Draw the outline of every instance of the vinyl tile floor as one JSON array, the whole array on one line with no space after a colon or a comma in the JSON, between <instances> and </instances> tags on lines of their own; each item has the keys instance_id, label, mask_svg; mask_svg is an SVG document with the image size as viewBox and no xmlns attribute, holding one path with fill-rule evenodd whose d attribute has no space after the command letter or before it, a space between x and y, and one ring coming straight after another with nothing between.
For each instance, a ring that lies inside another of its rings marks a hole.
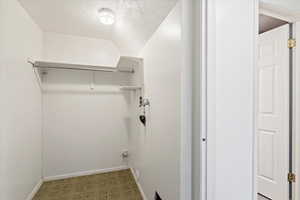
<instances>
[{"instance_id":1,"label":"vinyl tile floor","mask_svg":"<svg viewBox=\"0 0 300 200\"><path fill-rule=\"evenodd\" d=\"M34 200L143 200L133 176L130 170L123 170L114 172L85 176L54 181L45 182L41 187L33 199Z\"/></svg>"}]
</instances>

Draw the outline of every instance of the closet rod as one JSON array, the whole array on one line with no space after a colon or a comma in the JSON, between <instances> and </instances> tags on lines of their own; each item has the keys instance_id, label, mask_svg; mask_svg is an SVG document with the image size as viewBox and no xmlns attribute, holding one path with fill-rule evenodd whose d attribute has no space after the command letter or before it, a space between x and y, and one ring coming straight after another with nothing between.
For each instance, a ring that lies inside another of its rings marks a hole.
<instances>
[{"instance_id":1,"label":"closet rod","mask_svg":"<svg viewBox=\"0 0 300 200\"><path fill-rule=\"evenodd\" d=\"M109 67L90 66L86 65L67 64L65 63L55 63L39 62L35 62L27 61L32 64L34 68L45 69L57 69L72 70L91 71L98 72L96 71L107 72L113 72L130 73L134 73L134 70L124 70L112 69Z\"/></svg>"}]
</instances>

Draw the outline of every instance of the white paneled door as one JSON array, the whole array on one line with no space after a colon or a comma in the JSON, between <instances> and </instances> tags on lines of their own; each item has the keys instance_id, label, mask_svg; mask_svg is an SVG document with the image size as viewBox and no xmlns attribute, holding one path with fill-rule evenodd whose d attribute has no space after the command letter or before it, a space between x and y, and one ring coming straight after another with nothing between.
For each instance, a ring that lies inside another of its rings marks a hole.
<instances>
[{"instance_id":1,"label":"white paneled door","mask_svg":"<svg viewBox=\"0 0 300 200\"><path fill-rule=\"evenodd\" d=\"M257 74L257 98L256 102L257 108L257 127L256 132L257 136L258 168L258 193L259 193L273 200L288 200L288 183L287 178L289 163L289 127L288 123L289 119L289 50L287 44L289 37L289 25L285 25L259 35L259 54Z\"/></svg>"}]
</instances>

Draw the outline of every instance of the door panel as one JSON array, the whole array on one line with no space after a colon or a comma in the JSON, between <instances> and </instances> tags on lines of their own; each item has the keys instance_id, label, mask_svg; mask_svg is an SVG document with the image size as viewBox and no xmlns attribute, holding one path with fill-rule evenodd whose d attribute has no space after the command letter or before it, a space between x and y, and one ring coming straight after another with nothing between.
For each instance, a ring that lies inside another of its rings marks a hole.
<instances>
[{"instance_id":1,"label":"door panel","mask_svg":"<svg viewBox=\"0 0 300 200\"><path fill-rule=\"evenodd\" d=\"M289 140L289 130L288 126L289 114L289 50L287 46L287 42L289 37L289 25L285 25L275 29L264 33L259 36L259 53L257 81L257 93L258 91L256 104L257 110L257 128L256 132L258 145L258 173L258 193L259 193L273 200L288 200L288 183L287 179L289 158L288 144Z\"/></svg>"},{"instance_id":2,"label":"door panel","mask_svg":"<svg viewBox=\"0 0 300 200\"><path fill-rule=\"evenodd\" d=\"M271 115L274 111L273 108L274 92L275 66L270 66L272 67L266 67L261 69L260 71L260 75L259 80L260 80L259 97L259 109L260 113L264 113L265 114L270 113Z\"/></svg>"},{"instance_id":3,"label":"door panel","mask_svg":"<svg viewBox=\"0 0 300 200\"><path fill-rule=\"evenodd\" d=\"M258 140L259 144L259 153L260 151L259 161L260 165L259 170L259 174L265 178L271 181L275 180L274 179L274 169L273 167L275 163L274 162L274 157L273 152L274 154L274 148L275 132L267 131L260 131Z\"/></svg>"}]
</instances>

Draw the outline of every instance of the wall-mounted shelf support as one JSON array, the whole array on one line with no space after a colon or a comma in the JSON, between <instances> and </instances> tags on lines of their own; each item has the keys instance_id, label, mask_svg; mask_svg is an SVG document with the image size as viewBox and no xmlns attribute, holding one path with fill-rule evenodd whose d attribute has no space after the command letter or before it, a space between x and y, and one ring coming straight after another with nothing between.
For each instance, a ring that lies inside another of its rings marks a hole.
<instances>
[{"instance_id":1,"label":"wall-mounted shelf support","mask_svg":"<svg viewBox=\"0 0 300 200\"><path fill-rule=\"evenodd\" d=\"M109 85L109 88L113 88L110 86L116 86L118 87L112 90L118 89L121 91L140 91L142 96L143 91L142 80L141 76L143 75L141 69L143 66L143 59L134 57L121 56L118 62L116 67L100 66L93 65L77 64L58 62L44 61L40 61L29 59L26 61L31 64L34 70L41 88L42 88L43 84L43 75L49 70L72 70L87 71L91 71L92 75L90 85L90 90L97 90L98 86L96 84L96 72L102 73L126 73L130 74L129 79L131 83L128 85ZM51 87L47 86L48 88Z\"/></svg>"},{"instance_id":2,"label":"wall-mounted shelf support","mask_svg":"<svg viewBox=\"0 0 300 200\"><path fill-rule=\"evenodd\" d=\"M33 65L34 68L45 69L56 69L73 70L77 70L92 71L97 72L95 71L106 72L111 72L130 73L134 73L134 71L133 69L123 70L113 67L98 66L88 65L76 64L64 63L54 62L38 61L32 62L34 61L28 61L29 63Z\"/></svg>"},{"instance_id":3,"label":"wall-mounted shelf support","mask_svg":"<svg viewBox=\"0 0 300 200\"><path fill-rule=\"evenodd\" d=\"M142 88L142 86L120 86L120 90L128 91L137 90L141 90Z\"/></svg>"}]
</instances>

